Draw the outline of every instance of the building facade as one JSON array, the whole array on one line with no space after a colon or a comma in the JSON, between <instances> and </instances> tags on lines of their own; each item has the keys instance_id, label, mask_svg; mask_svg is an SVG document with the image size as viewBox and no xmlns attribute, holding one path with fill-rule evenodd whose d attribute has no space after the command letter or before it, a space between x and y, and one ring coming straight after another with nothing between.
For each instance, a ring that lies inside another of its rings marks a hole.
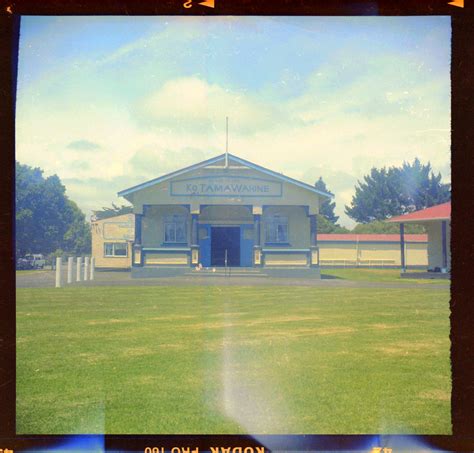
<instances>
[{"instance_id":1,"label":"building facade","mask_svg":"<svg viewBox=\"0 0 474 453\"><path fill-rule=\"evenodd\" d=\"M134 236L134 214L126 214L105 219L91 221L92 255L95 259L95 265L97 269L130 269L131 265L132 247Z\"/></svg>"},{"instance_id":2,"label":"building facade","mask_svg":"<svg viewBox=\"0 0 474 453\"><path fill-rule=\"evenodd\" d=\"M285 275L293 275L296 270L304 270L314 276L319 276L319 252L317 244L317 216L321 203L332 196L298 180L293 179L230 154L224 154L122 191L118 193L132 204L135 217L134 238L131 261L133 276L154 276L179 274L180 270L222 267L262 268L283 270Z\"/></svg>"}]
</instances>

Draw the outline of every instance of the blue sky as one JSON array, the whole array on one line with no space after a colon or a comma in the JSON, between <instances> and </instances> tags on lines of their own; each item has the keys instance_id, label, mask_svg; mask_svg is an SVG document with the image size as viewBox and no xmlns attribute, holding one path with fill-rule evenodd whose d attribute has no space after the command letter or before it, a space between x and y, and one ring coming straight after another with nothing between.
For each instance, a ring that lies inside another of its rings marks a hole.
<instances>
[{"instance_id":1,"label":"blue sky","mask_svg":"<svg viewBox=\"0 0 474 453\"><path fill-rule=\"evenodd\" d=\"M430 163L450 181L450 18L444 17L133 17L22 17L20 43L17 103L17 160L44 169L46 174L57 173L67 187L68 194L86 212L117 201L116 191L223 152L225 144L225 115L230 117L229 152L312 184L321 175L336 196L337 210L343 224L352 225L342 211L353 195L355 183L374 166L395 165L417 157Z\"/></svg>"}]
</instances>

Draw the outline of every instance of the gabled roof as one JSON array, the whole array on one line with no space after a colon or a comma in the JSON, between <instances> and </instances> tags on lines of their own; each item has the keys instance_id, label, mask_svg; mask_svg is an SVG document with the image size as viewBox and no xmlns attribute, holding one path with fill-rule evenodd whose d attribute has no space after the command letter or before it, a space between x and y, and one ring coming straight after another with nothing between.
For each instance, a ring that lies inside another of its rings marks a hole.
<instances>
[{"instance_id":1,"label":"gabled roof","mask_svg":"<svg viewBox=\"0 0 474 453\"><path fill-rule=\"evenodd\" d=\"M374 234L334 233L321 234L317 233L317 240L321 242L389 242L400 243L400 234L380 234L372 233ZM405 242L419 242L423 243L428 241L427 234L404 234Z\"/></svg>"},{"instance_id":2,"label":"gabled roof","mask_svg":"<svg viewBox=\"0 0 474 453\"><path fill-rule=\"evenodd\" d=\"M215 157L164 175L146 182L118 192L118 196L124 197L130 194L154 185L168 180L172 178L200 168L204 168L226 158L224 153ZM295 185L311 191L325 197L334 198L333 194L321 191L312 186L311 185L276 172L243 159L229 153L228 156L229 161L240 164L244 166L261 172L281 180Z\"/></svg>"},{"instance_id":3,"label":"gabled roof","mask_svg":"<svg viewBox=\"0 0 474 453\"><path fill-rule=\"evenodd\" d=\"M451 217L451 200L449 202L437 205L417 211L403 215L394 217L388 220L388 222L396 222L400 223L411 222L419 222L437 220L449 220Z\"/></svg>"}]
</instances>

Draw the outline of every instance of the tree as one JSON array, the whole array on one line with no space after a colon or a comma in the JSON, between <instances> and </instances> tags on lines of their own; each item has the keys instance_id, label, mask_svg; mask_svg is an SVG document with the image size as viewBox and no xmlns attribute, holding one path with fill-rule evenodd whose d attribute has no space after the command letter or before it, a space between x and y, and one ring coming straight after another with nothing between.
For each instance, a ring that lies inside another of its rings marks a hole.
<instances>
[{"instance_id":1,"label":"tree","mask_svg":"<svg viewBox=\"0 0 474 453\"><path fill-rule=\"evenodd\" d=\"M84 213L78 207L75 202L68 200L72 212L73 218L72 222L64 235L64 239L63 246L65 250L74 254L75 255L80 255L90 253L91 249L91 232L90 225L86 221Z\"/></svg>"},{"instance_id":2,"label":"tree","mask_svg":"<svg viewBox=\"0 0 474 453\"><path fill-rule=\"evenodd\" d=\"M398 234L400 230L399 224L395 223L391 223L383 221L373 221L373 222L362 224L358 224L352 229L352 233L361 234ZM425 229L422 225L414 224L405 224L405 233L413 234L417 234L425 233Z\"/></svg>"},{"instance_id":3,"label":"tree","mask_svg":"<svg viewBox=\"0 0 474 453\"><path fill-rule=\"evenodd\" d=\"M336 216L334 211L335 207L335 202L332 202L329 198L321 204L320 209L320 215L324 216L327 220L336 225L339 218L339 216ZM315 188L326 193L330 193L325 183L321 176L315 184L314 183Z\"/></svg>"},{"instance_id":4,"label":"tree","mask_svg":"<svg viewBox=\"0 0 474 453\"><path fill-rule=\"evenodd\" d=\"M445 202L450 200L450 185L441 183L441 174L434 175L430 163L424 165L416 158L412 164L404 162L402 167L394 167L378 169L372 168L369 175L364 176L363 181L358 181L350 206L345 207L346 214L360 223L368 223L378 220L384 220L393 216L404 214Z\"/></svg>"},{"instance_id":5,"label":"tree","mask_svg":"<svg viewBox=\"0 0 474 453\"><path fill-rule=\"evenodd\" d=\"M58 176L54 175L44 178L42 169L25 166L16 161L16 182L15 191L16 213L16 244L17 254L22 255L29 253L40 253L48 254L58 249L62 249L68 252L74 252L80 249L85 252L90 250L90 232L83 213L79 209L65 194L65 189Z\"/></svg>"},{"instance_id":6,"label":"tree","mask_svg":"<svg viewBox=\"0 0 474 453\"><path fill-rule=\"evenodd\" d=\"M96 220L100 220L120 215L132 213L134 209L130 206L124 205L118 206L112 203L112 207L104 207L100 210L93 211Z\"/></svg>"},{"instance_id":7,"label":"tree","mask_svg":"<svg viewBox=\"0 0 474 453\"><path fill-rule=\"evenodd\" d=\"M341 226L333 223L327 219L327 218L320 214L318 214L317 217L317 230L318 234L320 233L324 234L327 233L349 233L349 230L344 227Z\"/></svg>"}]
</instances>

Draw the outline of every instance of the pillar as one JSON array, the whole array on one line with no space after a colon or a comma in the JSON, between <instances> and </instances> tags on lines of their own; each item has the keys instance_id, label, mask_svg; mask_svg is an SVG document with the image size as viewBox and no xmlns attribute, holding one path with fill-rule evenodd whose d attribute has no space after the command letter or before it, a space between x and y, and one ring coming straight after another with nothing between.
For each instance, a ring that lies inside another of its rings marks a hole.
<instances>
[{"instance_id":1,"label":"pillar","mask_svg":"<svg viewBox=\"0 0 474 453\"><path fill-rule=\"evenodd\" d=\"M197 246L198 244L198 215L196 214L191 214L191 246Z\"/></svg>"},{"instance_id":2,"label":"pillar","mask_svg":"<svg viewBox=\"0 0 474 453\"><path fill-rule=\"evenodd\" d=\"M73 269L73 257L68 257L67 268L67 284L72 283Z\"/></svg>"},{"instance_id":3,"label":"pillar","mask_svg":"<svg viewBox=\"0 0 474 453\"><path fill-rule=\"evenodd\" d=\"M254 243L255 246L261 246L261 216L260 214L256 214L252 217L254 217L254 232L255 236Z\"/></svg>"},{"instance_id":4,"label":"pillar","mask_svg":"<svg viewBox=\"0 0 474 453\"><path fill-rule=\"evenodd\" d=\"M55 287L57 288L61 287L61 257L57 257L56 260L56 264Z\"/></svg>"},{"instance_id":5,"label":"pillar","mask_svg":"<svg viewBox=\"0 0 474 453\"><path fill-rule=\"evenodd\" d=\"M200 207L199 205L196 207L191 207L190 212L191 210L191 247L190 245L191 250L190 265L194 267L198 265L200 261L199 250L198 224L200 211Z\"/></svg>"},{"instance_id":6,"label":"pillar","mask_svg":"<svg viewBox=\"0 0 474 453\"><path fill-rule=\"evenodd\" d=\"M141 214L135 214L135 239L134 243L136 244L140 244L141 246L142 238L142 219L143 215Z\"/></svg>"},{"instance_id":7,"label":"pillar","mask_svg":"<svg viewBox=\"0 0 474 453\"><path fill-rule=\"evenodd\" d=\"M135 214L135 235L132 253L132 266L142 266L143 264L142 247L141 242L142 244L142 220L143 214Z\"/></svg>"},{"instance_id":8,"label":"pillar","mask_svg":"<svg viewBox=\"0 0 474 453\"><path fill-rule=\"evenodd\" d=\"M94 280L95 268L95 258L93 257L91 257L90 262L90 280Z\"/></svg>"},{"instance_id":9,"label":"pillar","mask_svg":"<svg viewBox=\"0 0 474 453\"><path fill-rule=\"evenodd\" d=\"M309 216L310 218L310 242L311 246L317 246L317 214L313 214Z\"/></svg>"},{"instance_id":10,"label":"pillar","mask_svg":"<svg viewBox=\"0 0 474 453\"><path fill-rule=\"evenodd\" d=\"M77 257L76 274L76 281L79 282L81 281L81 273L82 259L81 257Z\"/></svg>"},{"instance_id":11,"label":"pillar","mask_svg":"<svg viewBox=\"0 0 474 453\"><path fill-rule=\"evenodd\" d=\"M87 281L89 276L88 274L89 272L89 257L85 257L84 260L84 281Z\"/></svg>"},{"instance_id":12,"label":"pillar","mask_svg":"<svg viewBox=\"0 0 474 453\"><path fill-rule=\"evenodd\" d=\"M255 267L259 267L263 265L263 257L261 243L261 227L262 207L253 207L252 212L253 212L254 226L254 251L253 264Z\"/></svg>"},{"instance_id":13,"label":"pillar","mask_svg":"<svg viewBox=\"0 0 474 453\"><path fill-rule=\"evenodd\" d=\"M400 241L401 261L401 268L402 272L406 272L405 253L405 247L404 228L404 223L400 223Z\"/></svg>"},{"instance_id":14,"label":"pillar","mask_svg":"<svg viewBox=\"0 0 474 453\"><path fill-rule=\"evenodd\" d=\"M309 214L310 222L310 246L309 259L308 259L310 267L315 267L319 266L319 249L317 245L317 214Z\"/></svg>"},{"instance_id":15,"label":"pillar","mask_svg":"<svg viewBox=\"0 0 474 453\"><path fill-rule=\"evenodd\" d=\"M447 260L447 221L443 220L441 225L442 229L442 268L446 270L447 270L448 265Z\"/></svg>"}]
</instances>

